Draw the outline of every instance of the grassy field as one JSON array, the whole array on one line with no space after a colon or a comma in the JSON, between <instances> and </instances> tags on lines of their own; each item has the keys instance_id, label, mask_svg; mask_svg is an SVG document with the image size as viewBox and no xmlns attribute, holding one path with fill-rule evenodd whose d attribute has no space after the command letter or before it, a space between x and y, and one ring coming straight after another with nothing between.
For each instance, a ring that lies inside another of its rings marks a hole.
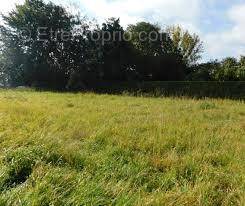
<instances>
[{"instance_id":1,"label":"grassy field","mask_svg":"<svg viewBox=\"0 0 245 206\"><path fill-rule=\"evenodd\" d=\"M228 205L245 205L245 104L241 101L206 99L202 100L182 98L156 98L87 94L65 94L45 92L0 90L0 205L151 205Z\"/></svg>"}]
</instances>

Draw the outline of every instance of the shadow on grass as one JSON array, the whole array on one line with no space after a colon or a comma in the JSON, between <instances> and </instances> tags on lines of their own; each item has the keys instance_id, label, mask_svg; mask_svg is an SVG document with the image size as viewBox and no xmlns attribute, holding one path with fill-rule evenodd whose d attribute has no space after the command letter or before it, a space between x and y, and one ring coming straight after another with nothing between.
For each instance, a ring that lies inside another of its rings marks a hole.
<instances>
[{"instance_id":1,"label":"shadow on grass","mask_svg":"<svg viewBox=\"0 0 245 206\"><path fill-rule=\"evenodd\" d=\"M233 82L228 82L97 82L94 86L89 88L88 90L101 94L115 94L117 95L126 94L134 96L157 97L185 97L201 99L204 98L220 98L224 99L245 100L245 81Z\"/></svg>"},{"instance_id":2,"label":"shadow on grass","mask_svg":"<svg viewBox=\"0 0 245 206\"><path fill-rule=\"evenodd\" d=\"M131 96L156 97L182 97L199 99L210 98L228 99L237 100L245 100L245 81L227 81L223 82L207 81L173 81L169 82L165 81L157 82L158 81L152 82L148 81L144 82L128 81L97 81L95 82L84 83L84 88L76 89L72 90L58 89L51 89L46 87L34 88L24 87L20 89L17 88L17 90L30 91L39 91L64 92L72 92L76 93L83 92L91 92L99 94L127 95Z\"/></svg>"}]
</instances>

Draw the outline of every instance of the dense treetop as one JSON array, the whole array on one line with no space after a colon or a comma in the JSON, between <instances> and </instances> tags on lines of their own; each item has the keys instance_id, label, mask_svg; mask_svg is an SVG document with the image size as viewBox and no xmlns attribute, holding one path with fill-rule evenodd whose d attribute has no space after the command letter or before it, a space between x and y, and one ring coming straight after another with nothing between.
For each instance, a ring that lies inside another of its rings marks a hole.
<instances>
[{"instance_id":1,"label":"dense treetop","mask_svg":"<svg viewBox=\"0 0 245 206\"><path fill-rule=\"evenodd\" d=\"M216 61L203 64L198 64L203 50L202 42L196 34L192 34L178 26L170 26L165 29L153 24L146 22L139 22L134 25L129 25L126 30L121 26L119 18L113 18L109 19L104 23L101 26L79 15L72 14L65 8L59 5L52 3L46 3L41 0L26 0L23 4L17 5L15 9L8 14L2 16L3 22L0 28L0 76L2 84L10 85L14 86L23 85L43 87L59 89L80 89L93 84L99 81L153 81L166 80L170 81L175 80L216 80L220 81L231 80L244 80L245 76L245 61L243 56L240 61L233 58L228 58L221 62Z\"/></svg>"}]
</instances>

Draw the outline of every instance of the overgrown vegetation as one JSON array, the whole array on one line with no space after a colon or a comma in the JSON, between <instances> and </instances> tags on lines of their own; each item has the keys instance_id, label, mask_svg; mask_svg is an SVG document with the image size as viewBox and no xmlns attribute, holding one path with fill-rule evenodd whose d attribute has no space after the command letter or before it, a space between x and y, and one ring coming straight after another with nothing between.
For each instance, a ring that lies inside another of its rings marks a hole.
<instances>
[{"instance_id":1,"label":"overgrown vegetation","mask_svg":"<svg viewBox=\"0 0 245 206\"><path fill-rule=\"evenodd\" d=\"M183 205L216 206L245 205L245 123L245 57L241 56L239 60L232 58L199 64L204 46L199 36L177 26L162 28L158 25L147 22L138 22L125 28L121 26L120 19L112 18L100 25L59 5L41 0L25 0L23 4L17 5L10 13L3 15L0 27L0 88L18 87L14 90L0 90L0 205L151 205ZM84 91L88 93L70 93L40 92L45 90L52 91Z\"/></svg>"},{"instance_id":2,"label":"overgrown vegetation","mask_svg":"<svg viewBox=\"0 0 245 206\"><path fill-rule=\"evenodd\" d=\"M194 66L190 69L189 74L187 78L191 80L198 81L245 81L245 56L240 56L242 57L238 60L234 58L227 58L221 61L214 61L197 65Z\"/></svg>"},{"instance_id":3,"label":"overgrown vegetation","mask_svg":"<svg viewBox=\"0 0 245 206\"><path fill-rule=\"evenodd\" d=\"M179 98L152 98L108 95L59 93L24 91L2 90L0 96L0 205L203 205L245 205L245 185L245 152L244 147L245 139L245 104L241 101L206 99L202 100Z\"/></svg>"}]
</instances>

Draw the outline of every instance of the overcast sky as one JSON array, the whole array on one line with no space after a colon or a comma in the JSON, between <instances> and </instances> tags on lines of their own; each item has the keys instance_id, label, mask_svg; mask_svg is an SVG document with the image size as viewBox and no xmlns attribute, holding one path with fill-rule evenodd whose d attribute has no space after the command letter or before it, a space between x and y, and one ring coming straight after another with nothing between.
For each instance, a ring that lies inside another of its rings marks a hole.
<instances>
[{"instance_id":1,"label":"overcast sky","mask_svg":"<svg viewBox=\"0 0 245 206\"><path fill-rule=\"evenodd\" d=\"M89 17L96 17L99 23L110 17L120 17L123 26L140 21L149 21L153 23L157 23L162 26L171 25L180 25L192 32L199 34L204 43L205 52L203 56L204 60L219 58L218 59L228 56L236 56L245 55L245 0L51 0L54 2L74 6ZM15 4L23 2L23 0L7 0L1 2L0 12L8 12L13 8Z\"/></svg>"}]
</instances>

